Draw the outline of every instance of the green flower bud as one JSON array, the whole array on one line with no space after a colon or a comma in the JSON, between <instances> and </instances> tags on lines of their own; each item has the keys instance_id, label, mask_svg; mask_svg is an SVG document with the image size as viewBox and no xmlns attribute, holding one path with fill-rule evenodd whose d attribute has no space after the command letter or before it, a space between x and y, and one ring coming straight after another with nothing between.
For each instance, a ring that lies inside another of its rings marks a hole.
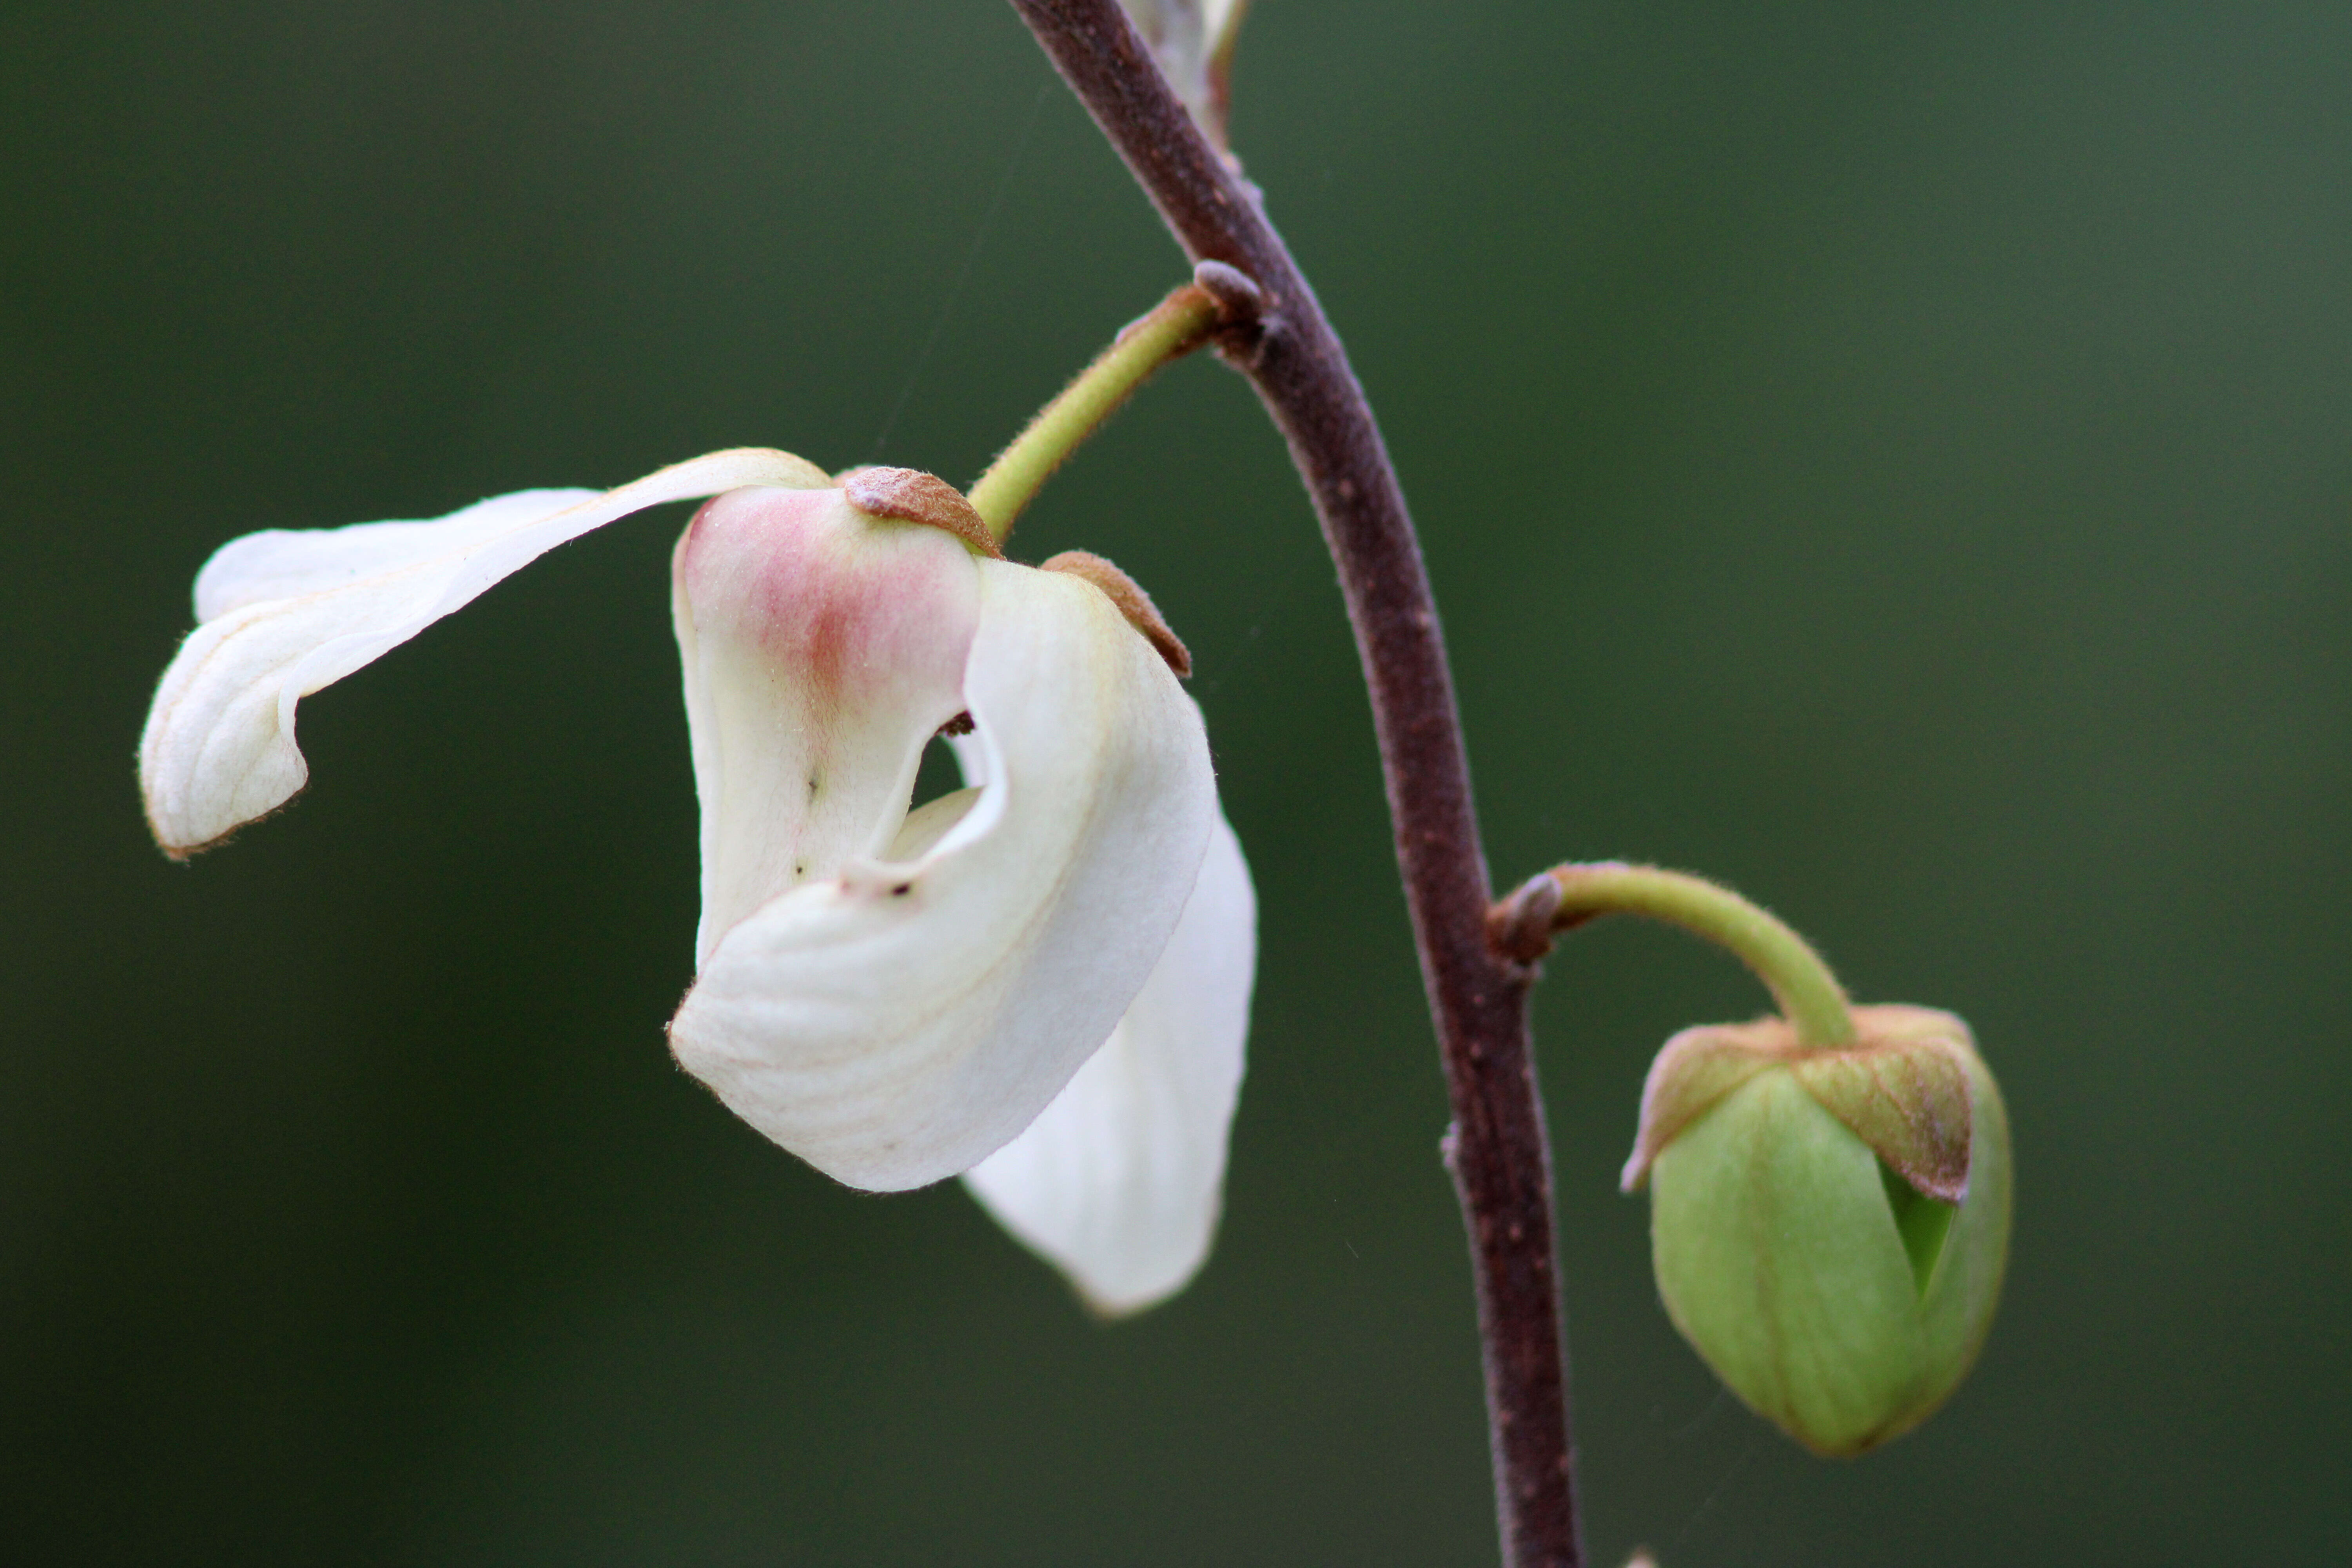
<instances>
[{"instance_id":1,"label":"green flower bud","mask_svg":"<svg viewBox=\"0 0 2352 1568\"><path fill-rule=\"evenodd\" d=\"M1703 1359L1751 1407L1821 1455L1855 1456L1918 1425L1949 1395L1972 1364L1990 1325L2004 1271L2012 1204L2010 1138L2000 1094L1959 1018L1923 1007L1854 1007L1852 1043L1826 1048L1801 1048L1794 1026L1780 1018L1687 1029L1666 1043L1647 1077L1637 1145L1623 1174L1626 1191L1650 1184L1655 1276L1670 1318Z\"/></svg>"}]
</instances>

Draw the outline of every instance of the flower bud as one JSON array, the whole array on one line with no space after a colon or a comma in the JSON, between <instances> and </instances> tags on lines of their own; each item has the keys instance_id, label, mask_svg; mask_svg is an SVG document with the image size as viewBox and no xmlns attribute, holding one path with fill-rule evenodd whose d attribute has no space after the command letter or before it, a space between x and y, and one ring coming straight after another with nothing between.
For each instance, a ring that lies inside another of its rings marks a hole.
<instances>
[{"instance_id":1,"label":"flower bud","mask_svg":"<svg viewBox=\"0 0 2352 1568\"><path fill-rule=\"evenodd\" d=\"M1916 1426L1942 1404L1968 1372L1990 1328L2004 1270L2011 1216L2010 1138L2001 1097L1964 1023L1948 1014L1906 1005L1853 1008L1854 1040L1840 1047L1801 1049L1793 1026L1780 1018L1687 1029L1666 1043L1647 1077L1637 1145L1623 1174L1626 1191L1650 1183L1655 1275L1671 1320L1713 1370L1748 1405L1821 1455L1855 1456Z\"/></svg>"}]
</instances>

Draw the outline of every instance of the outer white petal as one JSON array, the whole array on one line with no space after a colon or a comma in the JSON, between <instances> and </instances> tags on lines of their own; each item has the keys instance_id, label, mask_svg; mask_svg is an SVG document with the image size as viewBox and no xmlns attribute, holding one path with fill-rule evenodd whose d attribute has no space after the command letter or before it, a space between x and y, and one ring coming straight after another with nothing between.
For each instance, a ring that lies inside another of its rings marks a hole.
<instances>
[{"instance_id":1,"label":"outer white petal","mask_svg":"<svg viewBox=\"0 0 2352 1568\"><path fill-rule=\"evenodd\" d=\"M607 492L539 490L496 498L438 520L364 524L337 530L259 532L229 542L200 572L195 590L200 622L163 674L141 742L141 773L151 825L165 849L184 855L286 803L308 779L294 733L298 700L362 667L552 547L644 507L753 484L809 487L830 483L814 467L781 452L744 449L708 454Z\"/></svg>"},{"instance_id":2,"label":"outer white petal","mask_svg":"<svg viewBox=\"0 0 2352 1568\"><path fill-rule=\"evenodd\" d=\"M755 1128L839 1181L877 1191L917 1187L971 1168L1028 1125L1109 1035L1163 952L1199 875L1215 812L1213 778L1199 714L1160 658L1097 588L1074 576L981 560L982 612L963 683L988 780L977 794L908 821L893 862L857 858L834 878L782 892L722 936L670 1028L678 1059ZM934 845L922 842L961 808Z\"/></svg>"},{"instance_id":3,"label":"outer white petal","mask_svg":"<svg viewBox=\"0 0 2352 1568\"><path fill-rule=\"evenodd\" d=\"M1128 1313L1155 1304L1186 1284L1207 1258L1220 1210L1230 1126L1241 1083L1255 954L1255 902L1247 868L1232 829L1219 816L1194 890L1167 949L1110 1037L1029 1128L964 1176L972 1193L1015 1237L1064 1271L1091 1304L1108 1313Z\"/></svg>"}]
</instances>

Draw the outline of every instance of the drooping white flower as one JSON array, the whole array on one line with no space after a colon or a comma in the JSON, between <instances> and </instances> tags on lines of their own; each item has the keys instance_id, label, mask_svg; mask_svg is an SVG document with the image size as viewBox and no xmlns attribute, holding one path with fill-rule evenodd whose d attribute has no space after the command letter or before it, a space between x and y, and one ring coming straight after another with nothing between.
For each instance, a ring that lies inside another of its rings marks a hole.
<instances>
[{"instance_id":1,"label":"drooping white flower","mask_svg":"<svg viewBox=\"0 0 2352 1568\"><path fill-rule=\"evenodd\" d=\"M1181 654L1139 589L1091 556L1034 569L1003 561L958 493L930 477L886 468L835 480L785 453L712 453L605 493L544 489L496 498L438 520L247 535L218 551L196 580L198 626L163 676L141 746L142 780L158 841L181 857L284 805L308 779L294 731L298 701L385 653L555 545L656 502L709 496L674 554L674 604L702 822L703 902L695 984L670 1026L677 1058L757 1130L848 1185L898 1191L966 1172L985 1206L1107 1310L1134 1310L1180 1289L1203 1258L1215 1221L1255 966L1255 910L1245 867L1219 812L1201 716L1170 667ZM968 787L909 811L911 789L929 739L969 725L955 743Z\"/></svg>"}]
</instances>

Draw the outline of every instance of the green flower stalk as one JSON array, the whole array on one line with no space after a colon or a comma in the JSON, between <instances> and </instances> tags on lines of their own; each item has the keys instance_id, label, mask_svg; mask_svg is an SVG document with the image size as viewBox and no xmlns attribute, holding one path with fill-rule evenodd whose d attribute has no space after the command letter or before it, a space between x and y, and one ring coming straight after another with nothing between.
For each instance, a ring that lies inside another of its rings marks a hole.
<instances>
[{"instance_id":1,"label":"green flower stalk","mask_svg":"<svg viewBox=\"0 0 2352 1568\"><path fill-rule=\"evenodd\" d=\"M1817 1454L1856 1456L1924 1422L1965 1378L1990 1327L2004 1272L2011 1212L2011 1139L2000 1094L1964 1022L1948 1013L1901 1005L1853 1007L1818 954L1779 919L1721 887L1677 873L1613 864L1562 868L1528 885L1498 911L1497 936L1507 942L1610 912L1641 912L1678 924L1732 950L1765 980L1787 1016L1687 1029L1670 1039L1650 1068L1623 1189L1650 1188L1654 1271L1669 1317L1703 1359L1743 1401Z\"/></svg>"}]
</instances>

